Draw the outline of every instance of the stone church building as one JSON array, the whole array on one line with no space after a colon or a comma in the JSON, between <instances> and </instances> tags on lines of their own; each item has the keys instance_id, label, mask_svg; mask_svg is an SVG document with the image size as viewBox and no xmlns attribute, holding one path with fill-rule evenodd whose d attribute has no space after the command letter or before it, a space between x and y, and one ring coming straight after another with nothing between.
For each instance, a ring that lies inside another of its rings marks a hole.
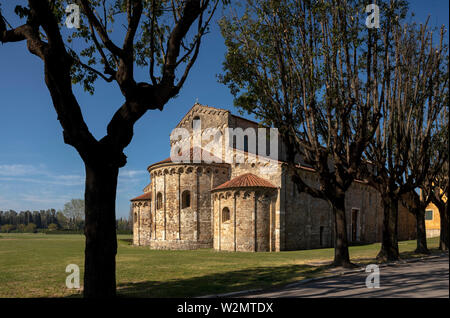
<instances>
[{"instance_id":1,"label":"stone church building","mask_svg":"<svg viewBox=\"0 0 450 318\"><path fill-rule=\"evenodd\" d=\"M134 245L147 246L153 249L185 249L212 248L223 251L278 251L332 247L334 242L334 220L332 211L327 202L297 191L290 177L284 160L286 152L282 143L277 146L278 158L275 162L275 169L268 172L261 168L268 162L254 161L246 138L243 145L233 140L229 142L234 154L241 154L245 160L235 161L210 162L205 160L173 161L170 157L149 166L150 183L144 188L143 194L131 200L134 218L133 241ZM383 218L380 195L363 180L356 180L347 192L346 199L347 233L350 244L377 242L381 240L381 229ZM197 120L201 123L201 129L217 128L222 133L228 128L254 128L256 132L260 126L255 122L232 114L227 110L201 105L196 103L181 120L176 128L184 128L189 132L190 160L199 149L191 146L195 134L193 122ZM399 204L399 240L413 239L415 235L415 218L404 206ZM312 185L319 184L314 170L300 161L303 179ZM200 149L208 143L202 140ZM172 148L178 141L170 143Z\"/></svg>"}]
</instances>

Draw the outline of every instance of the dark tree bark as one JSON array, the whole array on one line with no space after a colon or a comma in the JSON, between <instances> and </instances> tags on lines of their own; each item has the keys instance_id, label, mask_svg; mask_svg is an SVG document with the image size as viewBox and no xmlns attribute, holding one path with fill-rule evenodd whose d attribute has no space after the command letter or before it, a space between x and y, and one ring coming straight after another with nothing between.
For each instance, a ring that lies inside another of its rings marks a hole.
<instances>
[{"instance_id":1,"label":"dark tree bark","mask_svg":"<svg viewBox=\"0 0 450 318\"><path fill-rule=\"evenodd\" d=\"M418 208L411 212L415 215L416 221L416 228L417 242L417 246L415 252L417 253L428 254L431 252L428 250L427 243L426 235L425 216L425 210L422 208Z\"/></svg>"},{"instance_id":2,"label":"dark tree bark","mask_svg":"<svg viewBox=\"0 0 450 318\"><path fill-rule=\"evenodd\" d=\"M345 213L345 195L338 198L333 204L333 208L335 220L335 245L334 252L335 250L333 265L338 266L349 267L353 267L350 261L350 257L348 247L348 242L347 227Z\"/></svg>"},{"instance_id":3,"label":"dark tree bark","mask_svg":"<svg viewBox=\"0 0 450 318\"><path fill-rule=\"evenodd\" d=\"M440 216L440 229L441 227L440 234L440 238L439 249L443 251L448 251L449 249L449 231L448 212L448 208L446 209L439 210Z\"/></svg>"},{"instance_id":4,"label":"dark tree bark","mask_svg":"<svg viewBox=\"0 0 450 318\"><path fill-rule=\"evenodd\" d=\"M431 193L431 200L438 209L440 217L440 240L439 247L441 251L448 252L449 248L449 213L448 209L449 187L449 166L448 157L449 153L448 148L448 139L449 135L448 126L448 107L447 111L444 115L445 122L447 123L442 125L444 134L442 137L444 147L442 147L440 152L446 155L444 163L437 177L433 179L433 187Z\"/></svg>"},{"instance_id":5,"label":"dark tree bark","mask_svg":"<svg viewBox=\"0 0 450 318\"><path fill-rule=\"evenodd\" d=\"M438 209L439 210L440 220L440 236L439 249L442 251L448 251L449 249L449 233L448 210L448 204L446 200L445 201L443 195L440 195L436 194L433 198L433 202Z\"/></svg>"},{"instance_id":6,"label":"dark tree bark","mask_svg":"<svg viewBox=\"0 0 450 318\"><path fill-rule=\"evenodd\" d=\"M427 207L431 202L431 198L429 190L430 189L425 186L429 183L423 182L421 191L420 195L414 190L409 195L405 195L402 200L403 205L408 208L410 213L413 214L416 220L416 236L417 246L415 252L417 253L428 254L430 253L427 246L426 234L425 217L425 211ZM433 173L431 168L428 173L428 177L433 177Z\"/></svg>"},{"instance_id":7,"label":"dark tree bark","mask_svg":"<svg viewBox=\"0 0 450 318\"><path fill-rule=\"evenodd\" d=\"M383 262L390 261L395 261L399 259L398 238L397 234L398 232L398 200L394 197L386 196L382 198L383 206L383 213L382 236L382 242L381 249L377 256L378 260Z\"/></svg>"},{"instance_id":8,"label":"dark tree bark","mask_svg":"<svg viewBox=\"0 0 450 318\"><path fill-rule=\"evenodd\" d=\"M116 287L115 270L115 259L117 251L116 225L115 208L117 181L119 169L116 167L111 167L106 164L104 166L100 165L92 167L86 164L85 205L86 203L86 223L84 231L86 236L85 255L84 296L89 298L96 297L110 297L115 296Z\"/></svg>"}]
</instances>

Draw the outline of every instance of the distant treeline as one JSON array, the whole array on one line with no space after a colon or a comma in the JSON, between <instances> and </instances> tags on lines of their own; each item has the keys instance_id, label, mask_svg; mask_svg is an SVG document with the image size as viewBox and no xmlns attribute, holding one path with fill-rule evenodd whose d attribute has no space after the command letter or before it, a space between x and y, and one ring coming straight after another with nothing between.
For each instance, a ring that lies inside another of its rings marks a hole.
<instances>
[{"instance_id":1,"label":"distant treeline","mask_svg":"<svg viewBox=\"0 0 450 318\"><path fill-rule=\"evenodd\" d=\"M0 211L0 232L7 233L19 233L24 232L33 233L37 232L70 233L83 233L84 227L84 220L78 217L68 217L61 211L57 211L54 209L47 209L49 210L31 211L25 211L17 212L13 210L5 211ZM132 221L122 218L121 218L116 221L117 232L120 234L125 234L132 233Z\"/></svg>"}]
</instances>

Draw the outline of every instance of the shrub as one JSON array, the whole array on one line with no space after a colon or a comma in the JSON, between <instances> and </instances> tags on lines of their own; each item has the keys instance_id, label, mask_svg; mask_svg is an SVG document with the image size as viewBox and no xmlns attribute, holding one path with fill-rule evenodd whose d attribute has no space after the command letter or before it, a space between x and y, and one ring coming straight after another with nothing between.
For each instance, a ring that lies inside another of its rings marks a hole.
<instances>
[{"instance_id":1,"label":"shrub","mask_svg":"<svg viewBox=\"0 0 450 318\"><path fill-rule=\"evenodd\" d=\"M58 225L54 223L52 223L48 225L48 230L50 231L54 231L58 229Z\"/></svg>"},{"instance_id":2,"label":"shrub","mask_svg":"<svg viewBox=\"0 0 450 318\"><path fill-rule=\"evenodd\" d=\"M15 226L11 224L6 224L1 226L1 232L5 233L9 233L15 229Z\"/></svg>"},{"instance_id":3,"label":"shrub","mask_svg":"<svg viewBox=\"0 0 450 318\"><path fill-rule=\"evenodd\" d=\"M18 224L16 228L16 232L22 233L25 232L25 225L23 224Z\"/></svg>"},{"instance_id":4,"label":"shrub","mask_svg":"<svg viewBox=\"0 0 450 318\"><path fill-rule=\"evenodd\" d=\"M35 233L36 231L36 226L37 228L36 224L32 223L29 223L29 224L25 226L24 231L24 232L31 233Z\"/></svg>"}]
</instances>

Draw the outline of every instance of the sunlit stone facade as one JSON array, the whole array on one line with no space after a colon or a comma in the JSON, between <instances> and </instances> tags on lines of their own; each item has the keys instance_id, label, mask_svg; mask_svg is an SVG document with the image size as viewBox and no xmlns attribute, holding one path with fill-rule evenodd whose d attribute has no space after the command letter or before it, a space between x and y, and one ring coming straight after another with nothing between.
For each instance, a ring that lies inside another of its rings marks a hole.
<instances>
[{"instance_id":1,"label":"sunlit stone facade","mask_svg":"<svg viewBox=\"0 0 450 318\"><path fill-rule=\"evenodd\" d=\"M144 188L144 194L132 200L134 220L133 241L135 245L148 246L153 249L185 249L212 248L223 251L275 251L333 247L334 223L332 210L327 202L296 191L284 163L285 151L281 142L278 146L278 158L275 169L268 173L263 168L267 163L254 161L245 148L236 151L244 155L245 161L240 163L233 162L213 163L200 162L174 163L170 158L148 166L151 183ZM363 181L355 181L347 192L346 199L347 230L349 243L376 242L381 240L381 229L383 218L380 195ZM176 128L186 128L190 133L190 138L195 135L193 120L200 120L202 130L216 128L223 133L226 128L258 128L258 123L233 115L226 110L195 104L179 123ZM415 219L401 203L399 209L399 240L413 239L415 235ZM311 185L318 184L317 176L311 168L302 167L303 180ZM209 141L202 140L201 147L206 147Z\"/></svg>"}]
</instances>

